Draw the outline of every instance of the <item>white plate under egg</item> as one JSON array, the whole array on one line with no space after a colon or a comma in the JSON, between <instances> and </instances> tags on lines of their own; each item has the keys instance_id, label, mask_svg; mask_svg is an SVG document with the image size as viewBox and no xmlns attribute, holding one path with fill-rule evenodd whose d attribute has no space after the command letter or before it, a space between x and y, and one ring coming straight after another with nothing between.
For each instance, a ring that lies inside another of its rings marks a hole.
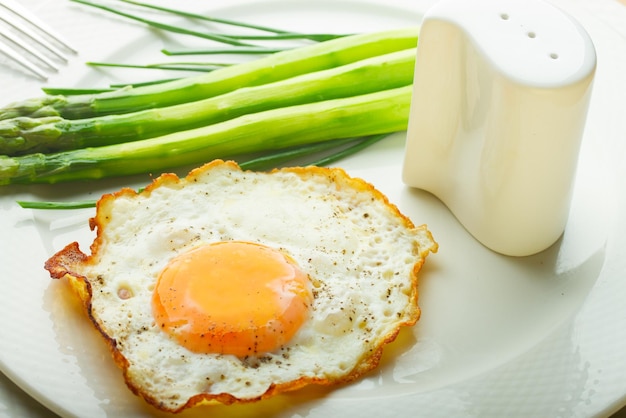
<instances>
[{"instance_id":1,"label":"white plate under egg","mask_svg":"<svg viewBox=\"0 0 626 418\"><path fill-rule=\"evenodd\" d=\"M396 342L387 347L380 367L356 382L337 388L308 388L255 404L211 407L212 417L323 417L452 417L585 417L610 415L626 402L626 215L626 114L624 110L626 62L626 34L610 27L617 13L626 13L626 8L612 0L597 0L590 4L577 0L553 0L582 23L593 39L598 53L598 65L568 226L562 239L550 249L532 257L512 258L493 253L476 242L434 196L405 187L400 178L405 134L398 134L364 152L338 163L353 175L365 178L386 194L415 224L427 223L440 245L440 252L430 256L421 274L420 301L423 313L417 326L402 331ZM46 259L69 242L78 240L85 251L94 237L86 223L93 209L58 212L21 210L15 200L94 199L106 191L148 183L148 175L130 179L55 186L5 187L0 189L0 371L0 417L59 415L65 417L140 417L160 415L128 391L100 336L93 330L63 282L51 280L42 265ZM47 83L52 86L93 86L156 76L135 70L86 68L84 61L158 62L161 45L181 38L163 36L144 27L63 1L24 0L23 5L35 10L74 43L80 53ZM180 8L208 11L215 15L289 29L314 32L363 32L418 24L423 13L436 0L272 0L226 0L202 2L187 0L175 3ZM39 95L41 84L17 69L0 65L0 95L2 103ZM180 417L199 417L209 413L205 407L183 412Z\"/></svg>"}]
</instances>

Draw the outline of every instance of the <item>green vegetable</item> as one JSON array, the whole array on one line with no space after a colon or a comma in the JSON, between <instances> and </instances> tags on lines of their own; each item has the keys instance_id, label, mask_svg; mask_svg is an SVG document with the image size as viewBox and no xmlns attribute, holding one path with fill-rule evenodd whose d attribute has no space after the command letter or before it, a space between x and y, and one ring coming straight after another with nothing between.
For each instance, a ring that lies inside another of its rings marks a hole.
<instances>
[{"instance_id":1,"label":"green vegetable","mask_svg":"<svg viewBox=\"0 0 626 418\"><path fill-rule=\"evenodd\" d=\"M331 149L343 145L348 142L355 142L351 137L345 140L339 140L310 144L292 149L285 150L238 163L242 170L264 170L275 168L279 165L292 160ZM357 139L357 142L332 154L311 162L307 162L306 165L325 166L355 153L385 138L388 134L383 134ZM42 209L53 210L91 208L96 206L96 200L88 200L86 201L16 201L22 208L33 209Z\"/></svg>"},{"instance_id":2,"label":"green vegetable","mask_svg":"<svg viewBox=\"0 0 626 418\"><path fill-rule=\"evenodd\" d=\"M183 71L187 71L208 72L228 66L232 65L234 64L212 63L194 63L190 62L186 63L163 63L143 65L115 63L95 62L87 62L86 64L93 67L108 67L125 68L148 69L162 70Z\"/></svg>"},{"instance_id":3,"label":"green vegetable","mask_svg":"<svg viewBox=\"0 0 626 418\"><path fill-rule=\"evenodd\" d=\"M287 35L293 39L307 39L317 41L322 41L332 39L342 35L314 34L305 34L286 31L273 28L220 18L213 17L159 6L131 0L120 0L123 2L161 11L197 20L202 20L234 26L268 32L278 35Z\"/></svg>"},{"instance_id":4,"label":"green vegetable","mask_svg":"<svg viewBox=\"0 0 626 418\"><path fill-rule=\"evenodd\" d=\"M96 8L146 24L152 27L171 32L209 39L228 44L234 45L249 46L250 44L238 42L242 39L256 40L308 39L319 42L337 38L346 35L330 34L305 34L286 31L224 19L215 18L183 11L129 0L120 0L123 2L140 6L147 8L190 18L215 22L235 26L255 29L267 32L271 32L271 35L250 35L218 34L202 32L191 30L184 26L175 26L144 18L138 15L124 12L115 8L100 4L84 0L72 0L72 1Z\"/></svg>"},{"instance_id":5,"label":"green vegetable","mask_svg":"<svg viewBox=\"0 0 626 418\"><path fill-rule=\"evenodd\" d=\"M96 206L97 201L93 200L88 200L84 201L69 201L65 202L55 201L16 201L21 207L27 209L57 210L66 209L76 209L91 208Z\"/></svg>"},{"instance_id":6,"label":"green vegetable","mask_svg":"<svg viewBox=\"0 0 626 418\"><path fill-rule=\"evenodd\" d=\"M219 47L189 50L191 49L176 50L162 49L161 52L168 56L197 55L205 55L240 54L257 54L261 55L272 54L295 49L291 47L270 47L252 46L246 47L238 46L229 48L225 47Z\"/></svg>"},{"instance_id":7,"label":"green vegetable","mask_svg":"<svg viewBox=\"0 0 626 418\"><path fill-rule=\"evenodd\" d=\"M171 168L202 163L218 158L229 158L239 155L286 148L304 144L340 138L354 137L401 131L407 128L412 89L410 85L403 87L357 96L281 108L245 115L231 120L191 130L178 132L159 137L121 144L75 150L51 154L31 154L20 157L0 156L0 185L19 183L52 183L76 180L86 180L143 173L158 173Z\"/></svg>"},{"instance_id":8,"label":"green vegetable","mask_svg":"<svg viewBox=\"0 0 626 418\"><path fill-rule=\"evenodd\" d=\"M175 33L184 34L220 42L232 45L246 46L250 46L250 44L241 42L229 36L215 34L195 31L184 27L171 25L148 19L135 15L123 12L117 9L103 5L83 0L72 0L72 1L110 12L129 19L141 22L155 28Z\"/></svg>"},{"instance_id":9,"label":"green vegetable","mask_svg":"<svg viewBox=\"0 0 626 418\"><path fill-rule=\"evenodd\" d=\"M61 95L40 97L9 105L0 111L0 120L23 116L35 117L50 116L60 116L67 119L89 118L101 115L128 113L151 108L167 106L204 99L226 93L242 87L261 85L316 71L336 67L371 57L415 47L417 43L418 27L347 36L281 52L256 60L219 69L208 73L167 82L134 88L129 87L113 91L93 94L65 96Z\"/></svg>"},{"instance_id":10,"label":"green vegetable","mask_svg":"<svg viewBox=\"0 0 626 418\"><path fill-rule=\"evenodd\" d=\"M24 153L57 151L127 142L158 136L181 130L187 130L220 122L247 114L278 108L344 97L356 96L377 91L410 85L413 78L416 50L413 48L363 60L327 70L319 71L260 86L245 88L204 100L167 107L119 115L110 115L89 119L67 120L53 117L45 118L17 118L0 121L0 154L15 155Z\"/></svg>"}]
</instances>

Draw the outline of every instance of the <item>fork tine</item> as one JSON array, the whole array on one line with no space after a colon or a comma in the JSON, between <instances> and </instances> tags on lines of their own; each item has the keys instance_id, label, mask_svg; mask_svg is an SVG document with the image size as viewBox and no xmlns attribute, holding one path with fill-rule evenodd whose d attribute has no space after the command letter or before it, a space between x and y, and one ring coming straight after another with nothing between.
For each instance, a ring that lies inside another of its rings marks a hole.
<instances>
[{"instance_id":1,"label":"fork tine","mask_svg":"<svg viewBox=\"0 0 626 418\"><path fill-rule=\"evenodd\" d=\"M11 41L15 46L22 50L26 52L51 69L57 70L57 65L34 46L28 43L21 42L22 39L9 31L5 30L4 28L0 28L0 35ZM17 54L18 48L12 48Z\"/></svg>"},{"instance_id":2,"label":"fork tine","mask_svg":"<svg viewBox=\"0 0 626 418\"><path fill-rule=\"evenodd\" d=\"M2 0L0 3L3 7L12 12L14 15L19 16L44 33L66 49L74 53L78 52L65 40L57 33L53 30L44 22L36 16L31 13L31 12L12 0Z\"/></svg>"},{"instance_id":3,"label":"fork tine","mask_svg":"<svg viewBox=\"0 0 626 418\"><path fill-rule=\"evenodd\" d=\"M38 67L32 63L14 49L0 42L0 52L1 52L22 66L36 75L43 80L47 80L48 76Z\"/></svg>"},{"instance_id":4,"label":"fork tine","mask_svg":"<svg viewBox=\"0 0 626 418\"><path fill-rule=\"evenodd\" d=\"M36 43L40 45L44 48L63 61L67 61L65 54L41 36L29 28L19 24L22 23L12 16L6 16L0 15L0 19L8 24ZM28 49L31 54L35 55L44 62L45 57L37 52L34 48L28 48L22 45L18 38L6 31L2 31L4 36L11 39L14 42L26 49Z\"/></svg>"},{"instance_id":5,"label":"fork tine","mask_svg":"<svg viewBox=\"0 0 626 418\"><path fill-rule=\"evenodd\" d=\"M5 55L43 80L47 80L47 74L43 71L45 67L51 70L57 70L59 60L68 62L66 52L78 53L71 46L39 19L13 0L0 0L0 19L3 23L0 27L0 36L10 41L8 44L0 43L0 53ZM49 58L53 55L57 58L57 63ZM61 46L65 51L61 51ZM48 54L44 53L46 49ZM36 65L38 63L44 66Z\"/></svg>"}]
</instances>

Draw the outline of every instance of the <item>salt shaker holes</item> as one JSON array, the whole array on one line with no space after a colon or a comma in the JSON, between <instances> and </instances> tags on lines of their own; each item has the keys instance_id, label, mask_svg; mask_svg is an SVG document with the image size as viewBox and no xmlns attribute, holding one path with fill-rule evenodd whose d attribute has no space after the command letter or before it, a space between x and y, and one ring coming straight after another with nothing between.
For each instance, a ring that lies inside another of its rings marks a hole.
<instances>
[{"instance_id":1,"label":"salt shaker holes","mask_svg":"<svg viewBox=\"0 0 626 418\"><path fill-rule=\"evenodd\" d=\"M510 20L510 15L505 12L501 12L499 16L501 20L506 21ZM529 31L528 33L527 31L527 36L529 39L533 39L537 38L537 34L533 31ZM549 58L553 60L557 60L559 57L558 53L553 52L548 54Z\"/></svg>"}]
</instances>

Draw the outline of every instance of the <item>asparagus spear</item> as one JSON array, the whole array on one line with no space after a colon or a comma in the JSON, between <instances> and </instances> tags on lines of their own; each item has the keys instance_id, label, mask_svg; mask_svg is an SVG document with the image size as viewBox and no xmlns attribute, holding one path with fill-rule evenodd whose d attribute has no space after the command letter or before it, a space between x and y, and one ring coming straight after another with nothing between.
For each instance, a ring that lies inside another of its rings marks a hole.
<instances>
[{"instance_id":1,"label":"asparagus spear","mask_svg":"<svg viewBox=\"0 0 626 418\"><path fill-rule=\"evenodd\" d=\"M306 163L307 165L324 166L330 165L334 162L351 155L384 139L389 134L380 134L357 139L349 138L310 144L295 148L268 154L238 163L242 170L267 170L301 157L315 153L329 150L349 142L356 142L342 149L327 156ZM31 209L61 210L74 209L91 208L96 206L96 200L73 201L22 201L16 201L22 208Z\"/></svg>"},{"instance_id":2,"label":"asparagus spear","mask_svg":"<svg viewBox=\"0 0 626 418\"><path fill-rule=\"evenodd\" d=\"M163 83L134 88L130 87L113 91L94 94L65 96L60 95L35 98L11 104L0 110L0 120L23 116L37 117L48 116L59 116L69 119L86 118L109 114L129 113L150 108L166 106L213 97L242 87L260 85L315 71L336 67L370 57L414 47L417 45L418 27L407 28L348 36L281 52L263 58L238 65L223 68L204 74Z\"/></svg>"},{"instance_id":3,"label":"asparagus spear","mask_svg":"<svg viewBox=\"0 0 626 418\"><path fill-rule=\"evenodd\" d=\"M215 97L195 102L119 115L108 115L89 119L65 120L57 117L39 118L17 118L0 121L0 154L13 155L37 152L50 152L133 141L213 124L249 113L318 101L353 96L412 84L416 49L411 49L378 56L327 70L315 72L260 86L240 89Z\"/></svg>"},{"instance_id":4,"label":"asparagus spear","mask_svg":"<svg viewBox=\"0 0 626 418\"><path fill-rule=\"evenodd\" d=\"M357 96L281 108L246 115L227 121L196 129L178 132L159 137L127 143L48 154L31 154L20 157L0 156L0 185L23 183L53 183L76 180L86 180L151 172L156 173L176 167L201 163L217 158L231 158L241 154L280 149L310 143L334 139L403 131L407 127L412 87L408 86Z\"/></svg>"}]
</instances>

